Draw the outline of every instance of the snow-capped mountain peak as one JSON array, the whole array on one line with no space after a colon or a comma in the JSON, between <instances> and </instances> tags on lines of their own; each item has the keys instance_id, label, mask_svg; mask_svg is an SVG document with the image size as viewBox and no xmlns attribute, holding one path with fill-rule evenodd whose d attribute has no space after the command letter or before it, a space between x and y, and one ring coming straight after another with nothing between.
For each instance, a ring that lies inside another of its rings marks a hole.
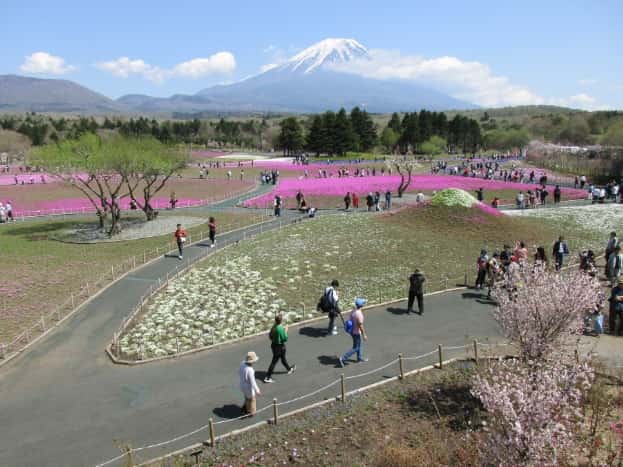
<instances>
[{"instance_id":1,"label":"snow-capped mountain peak","mask_svg":"<svg viewBox=\"0 0 623 467\"><path fill-rule=\"evenodd\" d=\"M306 74L326 64L341 63L368 56L368 51L364 46L354 39L334 38L329 38L312 45L289 59L285 64L280 67L281 69L302 72Z\"/></svg>"}]
</instances>

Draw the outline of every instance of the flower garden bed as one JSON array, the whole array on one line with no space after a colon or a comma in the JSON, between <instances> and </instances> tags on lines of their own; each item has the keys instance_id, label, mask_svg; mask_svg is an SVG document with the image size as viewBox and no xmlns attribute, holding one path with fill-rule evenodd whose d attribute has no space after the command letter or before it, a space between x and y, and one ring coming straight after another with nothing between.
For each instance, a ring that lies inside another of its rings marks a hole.
<instances>
[{"instance_id":1,"label":"flower garden bed","mask_svg":"<svg viewBox=\"0 0 623 467\"><path fill-rule=\"evenodd\" d=\"M176 352L177 338L183 351L229 340L270 328L275 311L285 313L288 322L316 316L315 306L324 287L336 277L342 285L340 292L342 307L348 310L356 296L366 297L372 304L406 296L407 278L415 267L422 269L428 278L427 291L439 290L463 282L465 273L471 283L476 256L483 247L492 251L521 238L528 245L548 245L560 234L557 226L534 221L491 215L479 209L453 208L429 205L376 216L358 214L325 216L278 231L273 231L240 243L235 250L217 252L185 274L171 282L168 289L156 294L143 317L120 338L127 355L136 359L142 342L145 358ZM576 235L573 231L565 232L572 248L584 247L589 238L583 230Z\"/></svg>"},{"instance_id":2,"label":"flower garden bed","mask_svg":"<svg viewBox=\"0 0 623 467\"><path fill-rule=\"evenodd\" d=\"M294 199L299 190L307 197L318 196L335 198L339 204L347 192L359 194L361 207L365 204L365 197L368 193L377 191L384 193L389 190L395 192L400 183L400 177L395 175L382 176L333 178L282 178L273 192L245 201L245 206L252 207L264 207L271 204L274 196L278 194L284 199ZM527 184L458 176L428 175L414 175L409 188L410 192L422 191L427 193L450 188L456 188L472 192L482 187L490 197L490 192L498 191L513 192L512 200L517 191L535 190L537 184ZM585 190L569 188L562 188L562 199L583 199L587 196ZM552 186L549 192L553 192Z\"/></svg>"}]
</instances>

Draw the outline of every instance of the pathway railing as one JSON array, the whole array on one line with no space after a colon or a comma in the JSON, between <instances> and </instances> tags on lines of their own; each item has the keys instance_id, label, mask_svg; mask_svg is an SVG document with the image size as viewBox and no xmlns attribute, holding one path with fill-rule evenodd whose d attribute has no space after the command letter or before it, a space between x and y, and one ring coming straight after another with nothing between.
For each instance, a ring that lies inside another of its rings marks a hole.
<instances>
[{"instance_id":1,"label":"pathway railing","mask_svg":"<svg viewBox=\"0 0 623 467\"><path fill-rule=\"evenodd\" d=\"M462 358L471 359L478 365L481 359L502 356L497 353L501 347L508 347L511 343L483 342L474 340L463 345L445 346L441 344L430 351L419 355L405 356L401 353L395 358L376 368L357 374L346 376L342 373L339 377L312 391L289 400L280 402L275 398L268 404L256 411L255 416L268 413L269 417L265 421L248 425L245 429L252 429L267 423L277 425L280 419L329 402L345 402L349 396L373 387L393 381L401 380L406 377L428 369L437 368L441 370L449 364ZM121 454L99 464L95 467L104 467L110 465L125 463L129 465L137 465L134 455L159 448L163 448L202 433L206 435L208 440L166 454L158 459L168 458L195 449L208 447L215 449L217 441L226 437L227 435L216 436L216 431L218 427L248 419L248 415L242 415L238 417L216 421L209 417L207 423L195 429L167 440L135 448L128 448ZM377 382L346 392L347 383L351 381L378 373L393 367L392 375L384 374ZM321 394L325 394L322 401L308 405L285 414L279 415L282 408ZM417 368L417 363L409 371L408 362L419 362L427 358L429 366L422 368ZM445 358L454 351L455 355L451 360ZM339 391L326 392L339 385ZM457 356L456 351L464 353Z\"/></svg>"},{"instance_id":2,"label":"pathway railing","mask_svg":"<svg viewBox=\"0 0 623 467\"><path fill-rule=\"evenodd\" d=\"M140 253L110 266L111 267L94 280L85 281L76 292L72 293L60 304L42 311L39 318L32 324L26 327L16 336L8 342L0 342L0 366L4 365L25 350L29 348L79 310L87 303L99 294L105 288L139 267L176 250L175 240L171 239L162 242L162 244L153 248L145 249ZM249 224L241 220L228 225L229 231L237 230ZM200 241L208 237L208 230L203 230L194 234L194 238ZM254 219L255 224L265 222L266 217L260 212ZM189 245L193 240L192 234L189 238ZM228 233L224 231L221 235Z\"/></svg>"}]
</instances>

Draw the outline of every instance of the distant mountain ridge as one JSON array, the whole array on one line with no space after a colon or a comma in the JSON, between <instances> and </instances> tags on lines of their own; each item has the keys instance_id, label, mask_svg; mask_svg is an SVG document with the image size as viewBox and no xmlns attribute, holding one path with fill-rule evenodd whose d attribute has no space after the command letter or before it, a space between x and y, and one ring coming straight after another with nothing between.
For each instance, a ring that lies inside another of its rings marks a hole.
<instances>
[{"instance_id":1,"label":"distant mountain ridge","mask_svg":"<svg viewBox=\"0 0 623 467\"><path fill-rule=\"evenodd\" d=\"M0 78L0 111L30 110L44 112L80 112L91 113L122 112L157 114L215 112L270 112L309 113L358 106L375 113L385 113L397 111L467 109L477 109L476 105L451 97L440 92L408 81L394 80L378 80L332 70L333 65L343 66L355 60L365 60L369 58L368 49L354 39L330 38L319 42L298 53L285 62L274 66L262 73L232 84L214 86L204 89L193 95L178 94L165 98L136 94L125 95L114 101L67 80L46 80L9 75Z\"/></svg>"},{"instance_id":2,"label":"distant mountain ridge","mask_svg":"<svg viewBox=\"0 0 623 467\"><path fill-rule=\"evenodd\" d=\"M122 105L107 97L69 80L33 78L15 75L0 75L0 112L21 112L25 111L71 113L117 113L127 110Z\"/></svg>"}]
</instances>

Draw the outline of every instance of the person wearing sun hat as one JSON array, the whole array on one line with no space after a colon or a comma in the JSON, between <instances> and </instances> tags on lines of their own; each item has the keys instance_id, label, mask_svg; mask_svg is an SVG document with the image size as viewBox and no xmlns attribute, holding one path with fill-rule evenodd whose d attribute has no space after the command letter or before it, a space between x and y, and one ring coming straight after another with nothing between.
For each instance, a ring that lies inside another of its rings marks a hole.
<instances>
[{"instance_id":1,"label":"person wearing sun hat","mask_svg":"<svg viewBox=\"0 0 623 467\"><path fill-rule=\"evenodd\" d=\"M364 326L364 316L361 308L368 302L363 298L355 298L355 306L350 315L349 319L345 324L345 329L351 333L353 343L352 348L339 358L339 365L343 367L346 360L356 353L358 362L366 362L369 360L363 357L362 352L362 339L367 342L367 335Z\"/></svg>"},{"instance_id":2,"label":"person wearing sun hat","mask_svg":"<svg viewBox=\"0 0 623 467\"><path fill-rule=\"evenodd\" d=\"M244 396L244 404L242 408L242 412L252 417L256 411L256 396L262 395L255 378L255 372L252 365L259 360L259 359L255 352L251 351L247 353L245 359L240 364L239 370L240 384L240 388Z\"/></svg>"}]
</instances>

